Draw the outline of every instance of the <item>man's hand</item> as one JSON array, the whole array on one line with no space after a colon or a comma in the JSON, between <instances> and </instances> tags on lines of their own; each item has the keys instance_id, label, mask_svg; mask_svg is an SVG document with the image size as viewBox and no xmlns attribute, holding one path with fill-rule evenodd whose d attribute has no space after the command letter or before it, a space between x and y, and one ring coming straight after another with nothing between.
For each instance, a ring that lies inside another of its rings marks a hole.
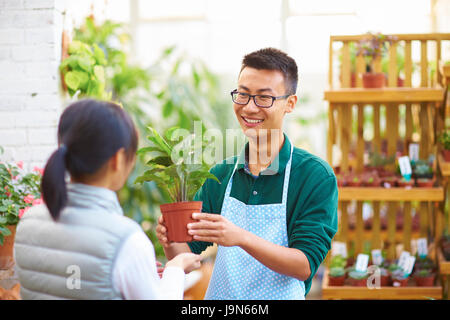
<instances>
[{"instance_id":1,"label":"man's hand","mask_svg":"<svg viewBox=\"0 0 450 320\"><path fill-rule=\"evenodd\" d=\"M238 227L219 214L199 213L193 213L192 217L196 220L201 220L198 222L188 224L188 233L193 236L194 241L198 241L213 242L219 245L228 247L229 246L240 246L244 240L244 239L248 231Z\"/></svg>"},{"instance_id":2,"label":"man's hand","mask_svg":"<svg viewBox=\"0 0 450 320\"><path fill-rule=\"evenodd\" d=\"M168 248L170 246L170 242L168 240L167 233L167 229L164 223L164 220L162 215L160 215L158 219L158 224L156 228L156 234L158 239L160 243L164 248Z\"/></svg>"}]
</instances>

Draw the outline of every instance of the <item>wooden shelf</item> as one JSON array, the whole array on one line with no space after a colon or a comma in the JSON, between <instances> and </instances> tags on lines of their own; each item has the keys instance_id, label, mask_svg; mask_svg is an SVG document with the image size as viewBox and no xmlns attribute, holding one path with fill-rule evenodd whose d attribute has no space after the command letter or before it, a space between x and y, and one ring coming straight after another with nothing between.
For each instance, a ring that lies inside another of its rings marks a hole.
<instances>
[{"instance_id":1,"label":"wooden shelf","mask_svg":"<svg viewBox=\"0 0 450 320\"><path fill-rule=\"evenodd\" d=\"M438 253L439 267L439 271L441 275L450 275L450 261L446 261L441 251L441 248L438 248Z\"/></svg>"},{"instance_id":2,"label":"wooden shelf","mask_svg":"<svg viewBox=\"0 0 450 320\"><path fill-rule=\"evenodd\" d=\"M444 187L424 188L420 188L414 187L409 189L403 188L392 188L370 187L339 187L338 194L339 192L339 201L350 201L354 200L361 201L444 201Z\"/></svg>"},{"instance_id":3,"label":"wooden shelf","mask_svg":"<svg viewBox=\"0 0 450 320\"><path fill-rule=\"evenodd\" d=\"M404 240L404 231L402 230L396 230L395 235L395 241L401 244ZM347 232L346 237L347 241L352 241L356 239L356 229L349 229ZM371 241L373 238L373 230L369 230L365 229L363 231L363 239ZM384 230L380 230L380 239L383 241L388 241L388 234L387 230L383 229ZM411 233L411 237L412 239L416 239L420 237L420 231L418 230L412 230Z\"/></svg>"},{"instance_id":4,"label":"wooden shelf","mask_svg":"<svg viewBox=\"0 0 450 320\"><path fill-rule=\"evenodd\" d=\"M439 87L435 88L412 88L400 87L390 88L386 87L384 88L371 89L359 88L344 88L325 91L324 99L332 103L375 103L373 102L382 103L405 103L409 102L413 103L424 102L442 102L444 95L444 89Z\"/></svg>"},{"instance_id":5,"label":"wooden shelf","mask_svg":"<svg viewBox=\"0 0 450 320\"><path fill-rule=\"evenodd\" d=\"M445 162L444 158L442 155L442 153L439 153L438 157L438 161L441 172L443 176L450 176L450 162Z\"/></svg>"},{"instance_id":6,"label":"wooden shelf","mask_svg":"<svg viewBox=\"0 0 450 320\"><path fill-rule=\"evenodd\" d=\"M322 299L344 299L367 300L381 299L384 300L426 300L431 298L434 299L442 299L442 286L424 287L411 286L403 287L385 287L370 289L366 287L356 287L344 285L345 286L328 286L328 269L326 269L322 282ZM414 282L412 279L411 284Z\"/></svg>"}]
</instances>

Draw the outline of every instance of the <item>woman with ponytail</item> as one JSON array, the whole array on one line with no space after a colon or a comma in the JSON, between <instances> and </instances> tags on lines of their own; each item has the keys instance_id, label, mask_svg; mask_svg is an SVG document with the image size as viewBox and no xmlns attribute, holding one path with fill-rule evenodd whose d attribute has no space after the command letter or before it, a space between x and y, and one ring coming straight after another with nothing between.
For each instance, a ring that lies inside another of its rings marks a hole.
<instances>
[{"instance_id":1,"label":"woman with ponytail","mask_svg":"<svg viewBox=\"0 0 450 320\"><path fill-rule=\"evenodd\" d=\"M180 254L168 262L161 279L158 275L153 245L137 223L124 216L115 192L122 188L134 165L138 139L135 127L131 119L121 107L113 103L86 99L74 103L67 107L61 116L58 128L58 139L59 147L50 157L45 167L41 188L44 205L34 207L26 212L18 225L15 246L15 257L21 288L22 299L179 299L183 298L184 274L200 266L201 257L194 254Z\"/></svg>"}]
</instances>

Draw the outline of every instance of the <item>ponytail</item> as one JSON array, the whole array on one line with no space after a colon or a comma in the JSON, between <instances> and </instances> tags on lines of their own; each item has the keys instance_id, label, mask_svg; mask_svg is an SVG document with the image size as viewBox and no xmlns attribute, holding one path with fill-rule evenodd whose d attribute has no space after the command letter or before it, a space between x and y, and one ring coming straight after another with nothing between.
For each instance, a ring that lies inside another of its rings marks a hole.
<instances>
[{"instance_id":1,"label":"ponytail","mask_svg":"<svg viewBox=\"0 0 450 320\"><path fill-rule=\"evenodd\" d=\"M65 179L67 147L63 144L51 156L46 164L41 183L41 190L43 199L54 221L58 220L61 211L65 206L67 202L67 191Z\"/></svg>"}]
</instances>

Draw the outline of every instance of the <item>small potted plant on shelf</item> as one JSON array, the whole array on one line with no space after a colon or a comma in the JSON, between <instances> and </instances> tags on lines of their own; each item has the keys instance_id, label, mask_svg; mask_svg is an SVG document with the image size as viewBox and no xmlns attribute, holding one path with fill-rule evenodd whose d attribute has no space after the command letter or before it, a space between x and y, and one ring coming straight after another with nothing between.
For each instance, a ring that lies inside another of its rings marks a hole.
<instances>
[{"instance_id":1,"label":"small potted plant on shelf","mask_svg":"<svg viewBox=\"0 0 450 320\"><path fill-rule=\"evenodd\" d=\"M419 187L432 187L434 184L433 173L433 169L426 161L420 160L414 164L413 169L413 175L415 176L417 185Z\"/></svg>"},{"instance_id":2,"label":"small potted plant on shelf","mask_svg":"<svg viewBox=\"0 0 450 320\"><path fill-rule=\"evenodd\" d=\"M329 273L329 285L332 286L343 286L346 278L345 271L346 270L342 267L331 267Z\"/></svg>"},{"instance_id":3,"label":"small potted plant on shelf","mask_svg":"<svg viewBox=\"0 0 450 320\"><path fill-rule=\"evenodd\" d=\"M378 176L377 174L366 174L363 180L363 185L369 187L379 187L381 184L381 180Z\"/></svg>"},{"instance_id":4,"label":"small potted plant on shelf","mask_svg":"<svg viewBox=\"0 0 450 320\"><path fill-rule=\"evenodd\" d=\"M367 170L371 172L376 171L378 176L381 178L392 175L392 173L386 170L384 166L395 163L395 156L393 155L389 157L383 154L380 154L376 152L369 152L369 163L367 169Z\"/></svg>"},{"instance_id":5,"label":"small potted plant on shelf","mask_svg":"<svg viewBox=\"0 0 450 320\"><path fill-rule=\"evenodd\" d=\"M436 276L435 272L432 271L432 269L423 269L416 271L414 274L414 279L416 283L417 286L424 287L429 287L434 285L435 278Z\"/></svg>"},{"instance_id":6,"label":"small potted plant on shelf","mask_svg":"<svg viewBox=\"0 0 450 320\"><path fill-rule=\"evenodd\" d=\"M348 274L349 280L349 282L352 286L363 287L367 286L367 282L368 274L367 272L363 272L355 270L351 270Z\"/></svg>"},{"instance_id":7,"label":"small potted plant on shelf","mask_svg":"<svg viewBox=\"0 0 450 320\"><path fill-rule=\"evenodd\" d=\"M398 187L405 188L412 188L414 185L414 179L410 178L408 181L406 178L403 177L398 180L397 181Z\"/></svg>"},{"instance_id":8,"label":"small potted plant on shelf","mask_svg":"<svg viewBox=\"0 0 450 320\"><path fill-rule=\"evenodd\" d=\"M166 134L166 139L157 133L155 129L149 127L150 135L147 137L152 146L142 148L138 150L138 154L149 155L147 154L156 153L146 164L151 168L136 179L135 183L142 183L148 181L154 181L161 189L166 191L173 203L163 204L160 207L167 229L169 241L178 242L187 242L192 241L192 237L187 233L187 224L194 221L192 218L192 213L197 212L201 212L202 206L202 201L191 201L197 191L203 184L206 179L210 178L220 183L216 176L209 172L209 167L204 161L202 156L204 149L207 145L205 141L196 139L194 135L190 135L186 137L180 142L176 141L177 131L178 128L174 127L169 129Z\"/></svg>"},{"instance_id":9,"label":"small potted plant on shelf","mask_svg":"<svg viewBox=\"0 0 450 320\"><path fill-rule=\"evenodd\" d=\"M19 162L16 164L4 163L0 163L0 269L8 269L14 267L14 244L16 227L24 213L32 206L42 204L40 190L40 182L42 174L42 169L35 167L33 171L28 173L23 169L23 163Z\"/></svg>"},{"instance_id":10,"label":"small potted plant on shelf","mask_svg":"<svg viewBox=\"0 0 450 320\"><path fill-rule=\"evenodd\" d=\"M380 72L374 72L374 62L377 58L381 58L386 52L388 43L392 43L395 39L391 36L387 36L380 33L375 34L369 33L365 38L358 42L357 47L358 48L357 55L362 55L364 58L366 66L366 72L362 75L363 85L364 88L381 88L385 86L386 77L384 73Z\"/></svg>"},{"instance_id":11,"label":"small potted plant on shelf","mask_svg":"<svg viewBox=\"0 0 450 320\"><path fill-rule=\"evenodd\" d=\"M362 181L360 177L357 176L359 175L352 175L347 181L347 185L351 187L360 187L362 185Z\"/></svg>"},{"instance_id":12,"label":"small potted plant on shelf","mask_svg":"<svg viewBox=\"0 0 450 320\"><path fill-rule=\"evenodd\" d=\"M443 150L442 148L442 152L445 162L450 162L450 132L449 130L445 130L439 137L439 142L441 143Z\"/></svg>"},{"instance_id":13,"label":"small potted plant on shelf","mask_svg":"<svg viewBox=\"0 0 450 320\"><path fill-rule=\"evenodd\" d=\"M403 287L407 286L409 279L409 275L406 274L399 266L395 264L391 264L389 267L390 279L393 287Z\"/></svg>"}]
</instances>

